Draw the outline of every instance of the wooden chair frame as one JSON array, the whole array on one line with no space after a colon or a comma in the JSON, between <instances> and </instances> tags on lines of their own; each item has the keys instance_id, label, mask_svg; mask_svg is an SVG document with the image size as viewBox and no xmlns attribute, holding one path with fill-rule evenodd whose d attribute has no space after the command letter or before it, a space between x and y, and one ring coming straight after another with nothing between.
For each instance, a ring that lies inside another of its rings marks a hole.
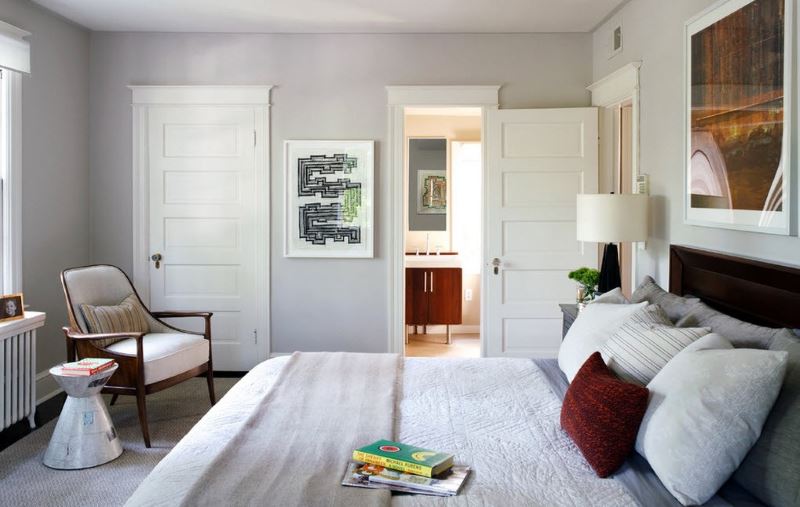
<instances>
[{"instance_id":1,"label":"wooden chair frame","mask_svg":"<svg viewBox=\"0 0 800 507\"><path fill-rule=\"evenodd\" d=\"M211 405L216 402L213 378L211 335L211 322L212 312L197 312L169 311L151 312L141 299L129 277L119 267L103 264L65 269L61 274L61 280L68 310L69 326L62 328L66 336L67 354L68 361L86 357L97 357L114 359L120 365L101 392L112 395L111 405L115 403L119 395L127 395L136 396L139 420L146 448L151 448L146 407L146 395L158 392L205 373ZM143 349L143 338L146 333L112 333L88 334L81 331L73 307L72 301L65 277L67 272L94 267L108 267L118 270L127 280L140 304L153 319L178 333L197 334L174 326L163 321L164 318L203 318L205 323L203 336L209 343L209 356L207 362L177 375L149 384L145 384ZM132 338L136 340L137 349L135 355L118 353L95 345L96 341L111 338L125 339Z\"/></svg>"}]
</instances>

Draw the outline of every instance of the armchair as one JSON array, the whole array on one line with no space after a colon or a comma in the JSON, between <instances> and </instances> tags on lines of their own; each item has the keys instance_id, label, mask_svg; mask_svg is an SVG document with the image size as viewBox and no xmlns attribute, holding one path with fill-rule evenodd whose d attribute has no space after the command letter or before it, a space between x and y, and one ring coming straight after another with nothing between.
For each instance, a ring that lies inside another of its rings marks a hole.
<instances>
[{"instance_id":1,"label":"armchair","mask_svg":"<svg viewBox=\"0 0 800 507\"><path fill-rule=\"evenodd\" d=\"M95 265L64 270L60 275L68 310L69 326L63 328L66 338L68 361L89 357L113 358L120 366L101 392L112 394L112 405L119 395L136 396L140 424L146 447L151 448L146 409L146 395L160 391L197 376L205 374L211 403L215 404L211 343L211 312L151 312L143 303L127 275L114 265ZM145 311L150 332L90 333L81 308L82 304L101 306L116 305L131 295L135 296ZM201 335L175 327L163 321L166 318L203 318L205 332Z\"/></svg>"}]
</instances>

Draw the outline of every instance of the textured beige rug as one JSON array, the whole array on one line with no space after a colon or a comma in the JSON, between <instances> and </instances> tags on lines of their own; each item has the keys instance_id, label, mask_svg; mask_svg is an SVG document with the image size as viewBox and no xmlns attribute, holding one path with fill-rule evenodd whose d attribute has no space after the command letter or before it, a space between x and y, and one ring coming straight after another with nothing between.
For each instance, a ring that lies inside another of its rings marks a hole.
<instances>
[{"instance_id":1,"label":"textured beige rug","mask_svg":"<svg viewBox=\"0 0 800 507\"><path fill-rule=\"evenodd\" d=\"M0 453L0 506L78 506L85 507L122 505L151 470L176 444L210 408L205 379L197 378L148 397L148 415L152 448L145 448L139 426L134 397L121 397L109 411L122 441L124 453L114 461L94 468L74 471L51 470L41 462L57 420L51 421ZM222 378L214 380L218 399L236 383L239 379Z\"/></svg>"}]
</instances>

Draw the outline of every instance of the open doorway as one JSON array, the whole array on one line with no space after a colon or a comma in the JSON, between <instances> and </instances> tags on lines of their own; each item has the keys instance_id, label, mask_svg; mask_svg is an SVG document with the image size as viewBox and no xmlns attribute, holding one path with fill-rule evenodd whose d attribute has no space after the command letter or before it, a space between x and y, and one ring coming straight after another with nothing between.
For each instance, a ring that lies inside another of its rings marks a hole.
<instances>
[{"instance_id":1,"label":"open doorway","mask_svg":"<svg viewBox=\"0 0 800 507\"><path fill-rule=\"evenodd\" d=\"M420 357L480 357L480 342L481 292L482 153L481 148L482 110L474 107L405 107L404 112L404 241L402 246L405 272L405 309L406 355Z\"/></svg>"}]
</instances>

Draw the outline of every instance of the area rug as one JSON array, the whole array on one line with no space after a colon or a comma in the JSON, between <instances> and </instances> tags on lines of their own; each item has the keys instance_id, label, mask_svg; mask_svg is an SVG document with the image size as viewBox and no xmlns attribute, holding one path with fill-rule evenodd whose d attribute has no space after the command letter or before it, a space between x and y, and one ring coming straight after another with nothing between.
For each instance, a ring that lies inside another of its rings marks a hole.
<instances>
[{"instance_id":1,"label":"area rug","mask_svg":"<svg viewBox=\"0 0 800 507\"><path fill-rule=\"evenodd\" d=\"M110 463L89 469L70 471L53 470L42 465L42 459L57 420L47 423L0 453L0 505L29 506L117 506L123 504L152 469L178 442L210 408L205 379L195 378L159 393L147 397L147 408L152 448L145 448L141 434L134 397L121 396L114 406L108 408L125 450L120 457ZM217 398L221 398L239 379L219 378L215 380Z\"/></svg>"}]
</instances>

